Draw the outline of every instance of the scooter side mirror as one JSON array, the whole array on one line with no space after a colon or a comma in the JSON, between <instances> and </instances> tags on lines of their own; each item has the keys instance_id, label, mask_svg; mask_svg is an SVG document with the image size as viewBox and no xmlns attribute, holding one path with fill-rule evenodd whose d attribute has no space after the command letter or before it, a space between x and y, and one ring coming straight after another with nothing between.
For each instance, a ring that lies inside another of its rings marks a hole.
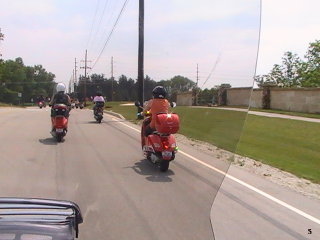
<instances>
[{"instance_id":1,"label":"scooter side mirror","mask_svg":"<svg viewBox=\"0 0 320 240\"><path fill-rule=\"evenodd\" d=\"M135 104L136 107L140 107L141 105L139 101L136 101Z\"/></svg>"},{"instance_id":2,"label":"scooter side mirror","mask_svg":"<svg viewBox=\"0 0 320 240\"><path fill-rule=\"evenodd\" d=\"M173 108L177 106L176 102L171 102L171 104L170 104L172 108Z\"/></svg>"}]
</instances>

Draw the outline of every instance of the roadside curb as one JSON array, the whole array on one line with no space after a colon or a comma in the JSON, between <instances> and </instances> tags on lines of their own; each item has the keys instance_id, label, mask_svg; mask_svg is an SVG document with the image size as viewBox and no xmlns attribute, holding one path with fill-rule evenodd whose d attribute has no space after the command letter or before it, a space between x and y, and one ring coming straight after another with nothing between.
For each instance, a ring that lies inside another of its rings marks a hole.
<instances>
[{"instance_id":1,"label":"roadside curb","mask_svg":"<svg viewBox=\"0 0 320 240\"><path fill-rule=\"evenodd\" d=\"M125 120L125 118L120 114L115 112L109 111L105 111L107 110L103 111L108 114L116 117L120 119Z\"/></svg>"}]
</instances>

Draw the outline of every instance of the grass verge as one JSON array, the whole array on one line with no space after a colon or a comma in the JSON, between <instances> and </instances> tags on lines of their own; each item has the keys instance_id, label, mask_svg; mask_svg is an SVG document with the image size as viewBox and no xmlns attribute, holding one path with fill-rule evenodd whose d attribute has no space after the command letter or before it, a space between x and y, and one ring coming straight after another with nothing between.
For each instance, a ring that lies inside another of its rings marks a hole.
<instances>
[{"instance_id":1,"label":"grass verge","mask_svg":"<svg viewBox=\"0 0 320 240\"><path fill-rule=\"evenodd\" d=\"M283 115L298 116L302 117L313 118L320 119L320 114L315 114L317 113L311 114L313 113L307 113L293 112L280 110L268 109L251 108L250 107L250 111L266 112L270 113L285 114Z\"/></svg>"},{"instance_id":2,"label":"grass verge","mask_svg":"<svg viewBox=\"0 0 320 240\"><path fill-rule=\"evenodd\" d=\"M179 114L181 121L181 128L179 132L188 137L212 143L216 146L241 155L246 156L294 174L299 177L308 179L316 183L320 183L320 124L316 123L286 119L264 117L252 115L248 115L244 112L230 111L211 108L206 109L202 108L177 107L173 110ZM108 103L111 107L112 111L122 114L128 120L136 120L136 107L132 106L120 106L120 103ZM248 121L245 122L246 116Z\"/></svg>"},{"instance_id":3,"label":"grass verge","mask_svg":"<svg viewBox=\"0 0 320 240\"><path fill-rule=\"evenodd\" d=\"M0 101L0 107L12 107L12 105L11 104L1 103Z\"/></svg>"},{"instance_id":4,"label":"grass verge","mask_svg":"<svg viewBox=\"0 0 320 240\"><path fill-rule=\"evenodd\" d=\"M316 183L320 183L320 134L320 124L316 123L286 119L272 118L250 115L248 115L247 121L244 127L242 136L239 142L237 153L241 155L249 157L294 174L299 177L302 177L310 180Z\"/></svg>"}]
</instances>

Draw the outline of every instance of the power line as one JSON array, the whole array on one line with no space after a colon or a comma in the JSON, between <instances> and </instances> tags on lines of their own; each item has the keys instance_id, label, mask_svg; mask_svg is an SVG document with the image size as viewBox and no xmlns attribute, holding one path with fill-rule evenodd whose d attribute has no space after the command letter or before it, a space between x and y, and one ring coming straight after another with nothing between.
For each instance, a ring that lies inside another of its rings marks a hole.
<instances>
[{"instance_id":1,"label":"power line","mask_svg":"<svg viewBox=\"0 0 320 240\"><path fill-rule=\"evenodd\" d=\"M220 60L221 54L221 52L218 56L218 57L214 65L207 78L203 84L201 88L203 88L207 81L208 81L215 70Z\"/></svg>"},{"instance_id":2,"label":"power line","mask_svg":"<svg viewBox=\"0 0 320 240\"><path fill-rule=\"evenodd\" d=\"M86 50L88 47L89 43L91 39L93 28L95 21L99 5L100 1L101 0L97 0L97 3L93 19L90 32L88 40L86 46Z\"/></svg>"},{"instance_id":3,"label":"power line","mask_svg":"<svg viewBox=\"0 0 320 240\"><path fill-rule=\"evenodd\" d=\"M93 65L92 68L93 69L99 60L102 54L105 49L105 48L110 40L113 33L116 27L123 12L129 0L125 0L125 1L117 18L114 24L112 29L109 34L107 39L103 47Z\"/></svg>"},{"instance_id":4,"label":"power line","mask_svg":"<svg viewBox=\"0 0 320 240\"><path fill-rule=\"evenodd\" d=\"M103 45L105 40L104 37L105 36L108 34L110 27L111 29L112 23L112 19L114 19L116 14L116 9L118 9L118 7L119 1L111 1L109 5L109 10L110 14L108 14L105 23L106 23L105 26L103 33L99 36L98 34L97 39L97 44L95 44L95 48L93 51L93 52L97 52L100 50L100 46ZM121 8L121 5L120 6Z\"/></svg>"},{"instance_id":5,"label":"power line","mask_svg":"<svg viewBox=\"0 0 320 240\"><path fill-rule=\"evenodd\" d=\"M101 24L103 18L105 13L106 8L109 2L109 0L106 0L103 8L103 11L100 17L98 25L93 35L93 39L95 39L95 37L99 31ZM89 47L90 49L90 46Z\"/></svg>"}]
</instances>

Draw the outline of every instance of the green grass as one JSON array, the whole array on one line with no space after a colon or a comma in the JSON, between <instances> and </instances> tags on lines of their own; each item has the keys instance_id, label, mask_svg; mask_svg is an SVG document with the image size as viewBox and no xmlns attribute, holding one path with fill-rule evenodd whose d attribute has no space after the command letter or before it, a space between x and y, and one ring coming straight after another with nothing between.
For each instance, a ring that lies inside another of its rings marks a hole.
<instances>
[{"instance_id":1,"label":"green grass","mask_svg":"<svg viewBox=\"0 0 320 240\"><path fill-rule=\"evenodd\" d=\"M240 137L246 115L246 113L242 112L214 109L189 108L187 107L178 107L173 110L180 115L181 124L180 133L194 139L205 141L213 144L218 147L234 152Z\"/></svg>"},{"instance_id":2,"label":"green grass","mask_svg":"<svg viewBox=\"0 0 320 240\"><path fill-rule=\"evenodd\" d=\"M243 132L237 151L238 154L249 157L278 168L292 173L296 175L320 184L320 124L295 120L272 118L250 115L249 115L246 123Z\"/></svg>"},{"instance_id":3,"label":"green grass","mask_svg":"<svg viewBox=\"0 0 320 240\"><path fill-rule=\"evenodd\" d=\"M206 109L202 108L177 107L173 110L179 114L181 122L181 126L180 133L191 138L209 142L219 147L254 159L310 180L316 183L320 183L320 124L316 123L285 119L273 118L252 115L248 115L245 125L244 121L247 115L245 112L230 111L211 108ZM136 120L136 107L132 106L119 106L119 103L113 103L111 109L115 112L122 114L128 120ZM239 140L241 133L242 135L240 141Z\"/></svg>"},{"instance_id":4,"label":"green grass","mask_svg":"<svg viewBox=\"0 0 320 240\"><path fill-rule=\"evenodd\" d=\"M18 108L25 107L25 105L21 104L22 105L17 105L5 103L0 102L0 107L11 107Z\"/></svg>"},{"instance_id":5,"label":"green grass","mask_svg":"<svg viewBox=\"0 0 320 240\"><path fill-rule=\"evenodd\" d=\"M271 113L275 113L287 115L294 116L298 116L310 118L315 118L320 119L320 114L313 113L309 113L293 112L280 110L268 109L252 108L250 108L250 111L267 112Z\"/></svg>"},{"instance_id":6,"label":"green grass","mask_svg":"<svg viewBox=\"0 0 320 240\"><path fill-rule=\"evenodd\" d=\"M11 104L3 103L0 102L0 107L12 107L12 105Z\"/></svg>"},{"instance_id":7,"label":"green grass","mask_svg":"<svg viewBox=\"0 0 320 240\"><path fill-rule=\"evenodd\" d=\"M121 104L127 103L125 102L108 102L106 107L105 109L109 111L112 111L118 113L122 115L128 120L135 121L133 122L138 122L137 119L137 107L133 106L121 106Z\"/></svg>"}]
</instances>

